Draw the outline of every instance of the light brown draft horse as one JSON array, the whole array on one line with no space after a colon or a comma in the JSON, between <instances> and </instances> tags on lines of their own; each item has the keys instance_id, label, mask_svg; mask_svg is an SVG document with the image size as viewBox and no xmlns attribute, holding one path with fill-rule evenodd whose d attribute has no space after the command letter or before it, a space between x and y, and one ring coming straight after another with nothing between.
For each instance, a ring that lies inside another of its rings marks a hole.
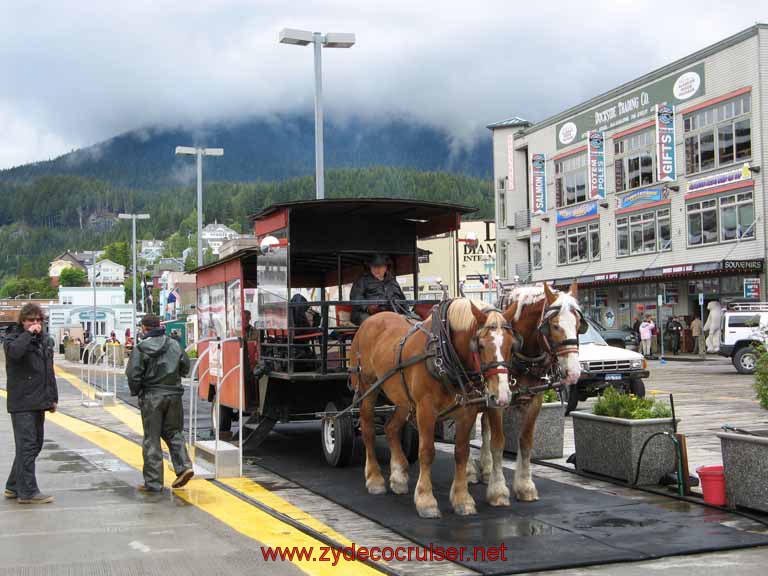
<instances>
[{"instance_id":1,"label":"light brown draft horse","mask_svg":"<svg viewBox=\"0 0 768 576\"><path fill-rule=\"evenodd\" d=\"M510 323L513 329L523 340L522 350L514 355L510 367L510 376L517 380L517 389L523 391L528 388L545 384L548 378L560 378L562 384L571 385L577 382L582 371L578 358L578 335L586 330L586 326L577 298L577 286L574 282L567 293L552 291L546 283L542 286L527 286L514 289L509 297L509 305L504 314L511 318ZM516 404L513 409L522 411L523 417L518 443L517 459L513 487L516 498L521 501L538 501L538 492L532 480L530 464L536 422L543 400L542 394L537 394ZM482 416L482 447L480 459L480 471L483 482L490 482L497 458L501 459L501 451L491 437L493 430L501 425L503 414L502 409L490 408ZM469 473L471 482L477 482L477 471L471 462Z\"/></svg>"},{"instance_id":2,"label":"light brown draft horse","mask_svg":"<svg viewBox=\"0 0 768 576\"><path fill-rule=\"evenodd\" d=\"M401 372L396 372L363 400L360 409L361 430L366 450L365 481L369 494L382 494L387 490L375 452L374 409L378 392L382 390L396 408L384 428L390 449L390 489L397 494L406 494L408 490L408 463L401 444L401 433L411 409L415 409L419 435L419 476L414 495L415 505L420 516L427 518L441 517L432 487L431 468L435 456L434 437L438 416L455 406L445 417L454 418L456 425L455 450L455 474L450 493L451 503L456 514L468 515L476 512L474 500L468 491L467 472L470 433L475 424L480 404L475 403L456 406L457 390L450 389L431 375L425 363L416 357L425 354L433 319L429 317L417 331L403 316L384 311L369 318L361 325L350 347L353 387L359 396L398 366L398 352L404 339L401 363L414 362ZM515 337L509 328L509 317L494 309L481 310L487 305L460 298L450 303L447 313L453 347L467 372L478 372L482 374L480 390L489 402L505 407L511 398L507 367ZM487 500L494 506L509 505L509 490L504 480L499 459L499 467L493 471L495 481L488 483ZM499 426L491 431L492 441L503 446L503 431Z\"/></svg>"}]
</instances>

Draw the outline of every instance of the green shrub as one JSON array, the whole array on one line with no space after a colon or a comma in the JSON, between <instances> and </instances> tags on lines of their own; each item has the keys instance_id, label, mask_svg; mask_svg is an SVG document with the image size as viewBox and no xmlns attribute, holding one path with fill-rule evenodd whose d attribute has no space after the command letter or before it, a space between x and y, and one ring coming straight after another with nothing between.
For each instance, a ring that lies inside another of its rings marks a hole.
<instances>
[{"instance_id":1,"label":"green shrub","mask_svg":"<svg viewBox=\"0 0 768 576\"><path fill-rule=\"evenodd\" d=\"M543 394L543 402L547 403L560 402L560 397L555 389L547 389Z\"/></svg>"},{"instance_id":2,"label":"green shrub","mask_svg":"<svg viewBox=\"0 0 768 576\"><path fill-rule=\"evenodd\" d=\"M655 418L666 418L672 416L671 409L665 404L650 397L642 398L622 393L609 386L598 400L594 407L594 414L604 416L636 420Z\"/></svg>"},{"instance_id":3,"label":"green shrub","mask_svg":"<svg viewBox=\"0 0 768 576\"><path fill-rule=\"evenodd\" d=\"M763 408L768 410L768 351L761 347L756 367L754 386L760 404Z\"/></svg>"}]
</instances>

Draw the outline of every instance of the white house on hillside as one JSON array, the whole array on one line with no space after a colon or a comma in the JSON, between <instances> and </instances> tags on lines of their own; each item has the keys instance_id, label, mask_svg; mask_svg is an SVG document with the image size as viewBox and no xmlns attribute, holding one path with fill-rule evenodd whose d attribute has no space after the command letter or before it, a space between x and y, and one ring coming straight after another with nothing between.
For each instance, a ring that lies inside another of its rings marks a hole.
<instances>
[{"instance_id":1,"label":"white house on hillside","mask_svg":"<svg viewBox=\"0 0 768 576\"><path fill-rule=\"evenodd\" d=\"M125 279L125 267L108 259L96 262L96 272L97 274L96 283L101 285L118 284L122 285ZM87 266L89 283L93 281L93 266Z\"/></svg>"},{"instance_id":2,"label":"white house on hillside","mask_svg":"<svg viewBox=\"0 0 768 576\"><path fill-rule=\"evenodd\" d=\"M219 255L219 250L224 242L227 240L231 240L239 237L239 234L234 230L220 223L215 222L212 224L208 224L203 228L201 236L203 240L211 250L214 255Z\"/></svg>"}]
</instances>

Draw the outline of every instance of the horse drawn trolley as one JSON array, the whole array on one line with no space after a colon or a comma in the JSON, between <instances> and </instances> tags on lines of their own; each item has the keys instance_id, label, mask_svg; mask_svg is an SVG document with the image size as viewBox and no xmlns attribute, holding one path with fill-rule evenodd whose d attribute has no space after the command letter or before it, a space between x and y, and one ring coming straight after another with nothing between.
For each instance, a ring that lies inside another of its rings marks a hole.
<instances>
[{"instance_id":1,"label":"horse drawn trolley","mask_svg":"<svg viewBox=\"0 0 768 576\"><path fill-rule=\"evenodd\" d=\"M388 199L341 199L291 202L272 206L253 216L253 228L258 245L243 249L197 270L197 311L200 339L198 343L198 399L213 402L214 429L227 430L235 411L242 417L243 442L252 448L265 440L275 423L322 419L321 445L329 464L344 465L352 455L356 423L356 410L338 418L323 418L349 406L354 396L349 387L348 350L358 327L351 322L350 312L355 305L403 306L424 317L436 301L419 299L417 239L458 231L462 215L475 211L471 208L450 204ZM391 259L391 272L400 278L412 276L413 299L397 304L382 300L350 301L348 288L365 270L364 263L374 254L385 254Z\"/></svg>"}]
</instances>

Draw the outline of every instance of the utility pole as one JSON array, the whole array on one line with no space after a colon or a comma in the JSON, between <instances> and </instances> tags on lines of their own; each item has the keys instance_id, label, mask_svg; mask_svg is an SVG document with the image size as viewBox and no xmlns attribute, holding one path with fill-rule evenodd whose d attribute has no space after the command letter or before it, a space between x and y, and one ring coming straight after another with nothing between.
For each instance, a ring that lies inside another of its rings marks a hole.
<instances>
[{"instance_id":1,"label":"utility pole","mask_svg":"<svg viewBox=\"0 0 768 576\"><path fill-rule=\"evenodd\" d=\"M149 220L151 215L143 213L139 214L133 213L120 213L118 216L119 219L132 220L132 274L133 278L132 285L132 321L131 334L134 340L137 327L137 296L136 292L137 270L136 230L136 220Z\"/></svg>"}]
</instances>

